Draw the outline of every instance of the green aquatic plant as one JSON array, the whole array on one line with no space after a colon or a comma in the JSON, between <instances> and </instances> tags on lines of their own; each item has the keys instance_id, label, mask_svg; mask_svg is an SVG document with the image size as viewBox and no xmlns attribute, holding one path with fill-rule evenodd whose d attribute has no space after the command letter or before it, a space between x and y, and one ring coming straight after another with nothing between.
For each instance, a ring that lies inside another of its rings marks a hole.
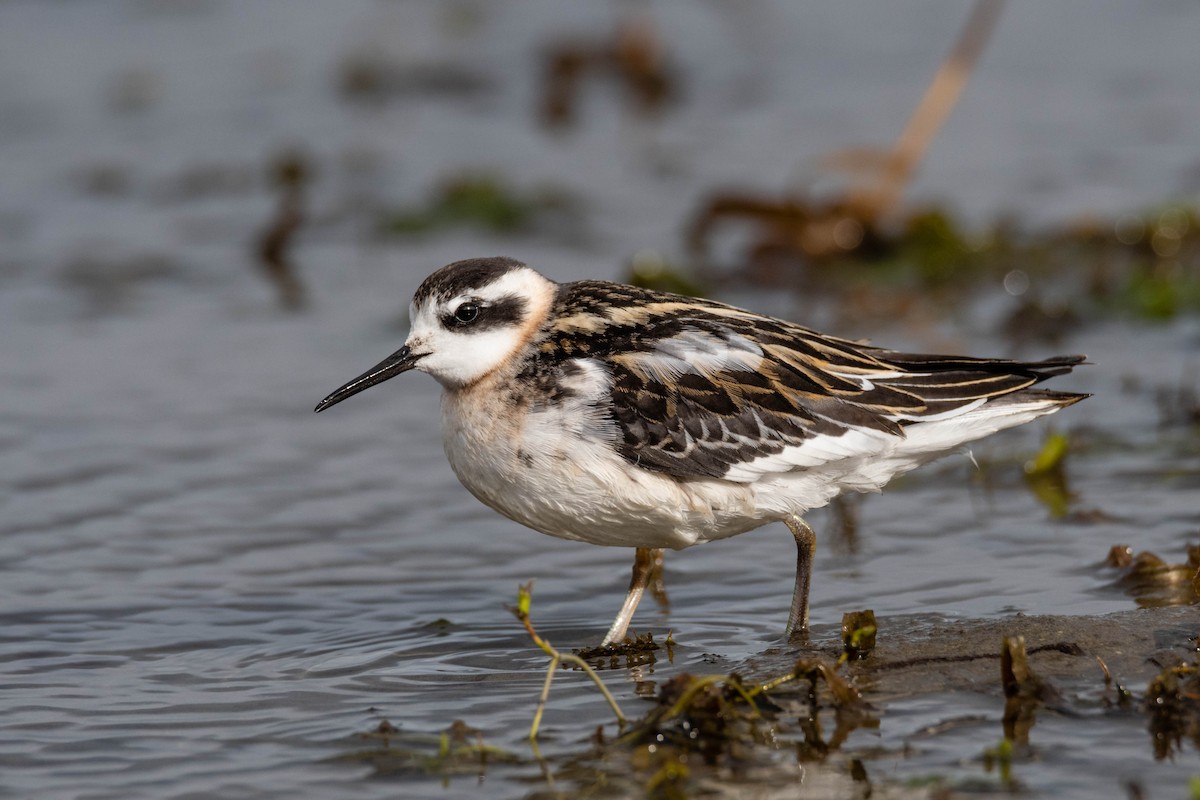
<instances>
[{"instance_id":1,"label":"green aquatic plant","mask_svg":"<svg viewBox=\"0 0 1200 800\"><path fill-rule=\"evenodd\" d=\"M905 222L902 232L895 240L895 257L914 268L922 286L936 286L970 277L975 270L974 258L975 252L970 246L961 225L944 209L927 209L911 215Z\"/></svg>"},{"instance_id":2,"label":"green aquatic plant","mask_svg":"<svg viewBox=\"0 0 1200 800\"><path fill-rule=\"evenodd\" d=\"M839 748L851 731L867 720L869 707L856 687L831 664L820 658L799 658L787 673L762 681L750 681L735 673L704 675L680 674L662 683L649 711L637 720L628 720L600 678L579 655L560 652L536 632L531 619L531 592L529 584L519 587L517 605L512 610L536 645L551 658L528 737L536 755L539 729L554 675L564 662L585 670L615 712L620 730L616 737L608 740L601 725L592 738L595 753L572 761L559 774L577 781L581 770L591 776L587 781L608 780L615 759L627 758L643 792L649 797L686 797L693 788L693 776L710 774L708 768L739 769L758 760L762 753L774 752L791 744L818 761ZM837 719L836 730L826 742L816 718L822 706L833 709ZM783 721L795 714L798 699L806 708L797 731ZM808 682L807 692L787 693L781 687L798 682ZM818 700L818 685L828 689ZM599 759L603 766L591 765L590 759ZM865 780L865 768L857 779Z\"/></svg>"},{"instance_id":3,"label":"green aquatic plant","mask_svg":"<svg viewBox=\"0 0 1200 800\"><path fill-rule=\"evenodd\" d=\"M843 646L843 653L839 661L865 659L875 647L877 630L876 620L873 610L844 613L841 630Z\"/></svg>"},{"instance_id":4,"label":"green aquatic plant","mask_svg":"<svg viewBox=\"0 0 1200 800\"><path fill-rule=\"evenodd\" d=\"M1004 714L1002 719L1006 741L1024 745L1028 743L1029 733L1035 723L1035 711L1041 705L1058 706L1062 704L1062 696L1056 688L1037 674L1029 663L1024 636L1003 638L1001 650L1001 683L1006 699Z\"/></svg>"},{"instance_id":5,"label":"green aquatic plant","mask_svg":"<svg viewBox=\"0 0 1200 800\"><path fill-rule=\"evenodd\" d=\"M584 659L572 653L561 653L535 631L530 615L532 599L532 581L518 587L517 605L511 609L535 644L548 655L550 659L542 691L538 701L528 738L535 741L538 733L553 679L560 665L564 662L572 664L582 669L595 684L611 707L620 726L624 726L627 720L619 705L598 675Z\"/></svg>"},{"instance_id":6,"label":"green aquatic plant","mask_svg":"<svg viewBox=\"0 0 1200 800\"><path fill-rule=\"evenodd\" d=\"M505 235L531 232L542 218L548 215L572 214L576 208L573 200L564 190L547 187L529 190L520 190L509 185L496 176L486 173L468 173L443 181L424 204L396 209L385 214L380 222L380 230L386 234L401 236L420 236L458 227L472 228L488 233Z\"/></svg>"},{"instance_id":7,"label":"green aquatic plant","mask_svg":"<svg viewBox=\"0 0 1200 800\"><path fill-rule=\"evenodd\" d=\"M985 771L991 772L995 768L1002 783L1008 786L1013 786L1012 766L1013 762L1013 741L1007 737L1000 740L995 746L985 749L982 755Z\"/></svg>"},{"instance_id":8,"label":"green aquatic plant","mask_svg":"<svg viewBox=\"0 0 1200 800\"><path fill-rule=\"evenodd\" d=\"M1146 691L1145 706L1150 718L1148 727L1152 737L1155 757L1159 761L1169 758L1179 751L1184 739L1190 740L1195 748L1200 749L1200 667L1193 663L1167 667L1151 680Z\"/></svg>"},{"instance_id":9,"label":"green aquatic plant","mask_svg":"<svg viewBox=\"0 0 1200 800\"><path fill-rule=\"evenodd\" d=\"M444 730L436 734L406 733L386 719L369 731L356 735L357 739L371 746L337 756L334 761L369 764L379 776L413 775L450 777L456 775L482 775L489 764L504 763L520 763L521 759L511 752L485 743L481 732L460 720L455 720Z\"/></svg>"},{"instance_id":10,"label":"green aquatic plant","mask_svg":"<svg viewBox=\"0 0 1200 800\"><path fill-rule=\"evenodd\" d=\"M655 250L641 250L630 259L623 280L628 283L637 287L695 297L705 297L708 293L701 283L678 266L671 263Z\"/></svg>"},{"instance_id":11,"label":"green aquatic plant","mask_svg":"<svg viewBox=\"0 0 1200 800\"><path fill-rule=\"evenodd\" d=\"M1068 487L1065 466L1070 447L1069 437L1061 433L1052 433L1046 439L1037 455L1025 464L1024 469L1026 483L1035 496L1048 510L1052 519L1061 519L1067 515L1072 497Z\"/></svg>"}]
</instances>

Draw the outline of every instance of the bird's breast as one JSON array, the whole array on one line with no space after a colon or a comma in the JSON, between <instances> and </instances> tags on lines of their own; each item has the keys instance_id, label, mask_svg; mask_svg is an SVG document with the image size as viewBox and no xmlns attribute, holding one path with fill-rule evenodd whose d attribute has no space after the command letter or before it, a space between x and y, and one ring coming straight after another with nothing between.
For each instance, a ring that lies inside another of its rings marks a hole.
<instances>
[{"instance_id":1,"label":"bird's breast","mask_svg":"<svg viewBox=\"0 0 1200 800\"><path fill-rule=\"evenodd\" d=\"M449 394L443 400L444 445L449 462L462 484L480 501L514 521L553 536L604 545L679 548L753 528L766 521L753 509L748 488L716 481L686 484L632 465L618 454L610 440L615 436L611 423L584 409L565 405L543 406Z\"/></svg>"}]
</instances>

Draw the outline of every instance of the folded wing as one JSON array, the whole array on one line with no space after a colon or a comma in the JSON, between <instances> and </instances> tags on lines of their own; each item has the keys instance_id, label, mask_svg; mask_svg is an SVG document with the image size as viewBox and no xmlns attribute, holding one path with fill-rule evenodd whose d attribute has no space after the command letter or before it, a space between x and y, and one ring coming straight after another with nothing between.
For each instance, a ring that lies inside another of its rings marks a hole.
<instances>
[{"instance_id":1,"label":"folded wing","mask_svg":"<svg viewBox=\"0 0 1200 800\"><path fill-rule=\"evenodd\" d=\"M640 321L643 330L659 328L660 335L643 335L643 347L590 354L604 362L612 377L611 409L620 434L618 449L626 459L642 467L682 479L711 478L749 483L769 474L801 470L845 459L868 457L894 447L911 424L952 419L988 404L1016 401L1024 390L1083 361L1082 356L1062 356L1037 362L899 353L838 339L731 308L714 305L666 314L657 327L652 319ZM1066 406L1082 396L1037 391L1038 400Z\"/></svg>"}]
</instances>

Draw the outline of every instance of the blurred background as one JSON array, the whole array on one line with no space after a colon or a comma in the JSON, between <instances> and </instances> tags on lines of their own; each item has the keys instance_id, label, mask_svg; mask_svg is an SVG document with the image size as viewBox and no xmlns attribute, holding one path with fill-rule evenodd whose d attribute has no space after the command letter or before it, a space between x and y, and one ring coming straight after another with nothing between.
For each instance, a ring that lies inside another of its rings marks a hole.
<instances>
[{"instance_id":1,"label":"blurred background","mask_svg":"<svg viewBox=\"0 0 1200 800\"><path fill-rule=\"evenodd\" d=\"M506 610L518 582L538 577L535 605L544 633L567 647L595 642L620 603L631 554L550 540L496 517L459 488L440 451L436 383L414 374L315 418L314 403L400 346L411 292L436 267L468 256L513 255L559 281L601 277L705 295L897 348L1030 358L1085 351L1095 363L1054 384L1096 396L1042 425L1012 432L903 480L885 494L819 511L813 618L833 632L842 611L991 619L1014 613L1088 615L1197 600L1156 584L1134 590L1100 560L1116 544L1179 563L1200 536L1197 364L1200 302L1200 7L1182 2L912 3L414 1L0 0L0 664L9 709L0 725L0 788L16 796L158 797L395 794L395 785L363 782L368 765L335 759L383 717L415 736L434 736L459 717L500 745L519 748L545 664ZM635 624L680 640L670 670L730 669L779 642L790 592L791 537L775 529L667 557L668 608L646 603ZM896 781L918 774L983 775L975 756L1000 734L987 728L889 766ZM1091 776L1100 792L1127 780L1180 786L1190 767L1160 762L1143 740ZM592 692L560 688L546 719L567 754L607 713ZM1071 759L1097 745L1063 735L1056 760L1043 753L1022 777L1034 792L1055 792ZM944 718L952 705L892 706L888 746ZM480 785L416 767L399 775L416 794L481 791ZM529 764L492 778L494 796L522 796ZM626 694L653 692L653 667L628 675Z\"/></svg>"}]
</instances>

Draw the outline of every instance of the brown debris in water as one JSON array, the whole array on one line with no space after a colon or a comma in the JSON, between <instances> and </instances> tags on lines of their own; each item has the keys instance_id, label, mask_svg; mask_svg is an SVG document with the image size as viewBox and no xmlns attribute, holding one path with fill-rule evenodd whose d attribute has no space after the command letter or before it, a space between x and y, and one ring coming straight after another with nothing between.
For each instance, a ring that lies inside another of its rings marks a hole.
<instances>
[{"instance_id":1,"label":"brown debris in water","mask_svg":"<svg viewBox=\"0 0 1200 800\"><path fill-rule=\"evenodd\" d=\"M810 682L810 694L815 696L818 678L823 679L832 697L834 708L842 711L861 712L869 708L860 691L846 678L840 676L832 666L820 659L802 658L797 661L789 679L804 679Z\"/></svg>"},{"instance_id":2,"label":"brown debris in water","mask_svg":"<svg viewBox=\"0 0 1200 800\"><path fill-rule=\"evenodd\" d=\"M788 673L758 685L750 684L739 674L696 676L684 672L662 685L653 709L616 741L625 745L647 745L668 762L686 765L690 755L698 756L704 765L735 765L751 760L751 750L757 746L779 747L788 727L784 721L799 712L802 742L796 742L809 757L822 758L839 748L853 730L870 721L870 706L856 687L827 662L818 658L801 658ZM826 740L822 734L818 715L822 706L835 711L835 732ZM807 682L807 690L800 693L780 688L794 682ZM803 698L804 712L793 700ZM828 694L818 691L823 681Z\"/></svg>"},{"instance_id":3,"label":"brown debris in water","mask_svg":"<svg viewBox=\"0 0 1200 800\"><path fill-rule=\"evenodd\" d=\"M1137 600L1138 605L1142 608L1200 604L1200 545L1188 545L1186 562L1181 564L1171 564L1153 552L1145 551L1135 554L1131 546L1122 544L1112 546L1103 563L1106 567L1115 568L1120 571L1115 584Z\"/></svg>"},{"instance_id":4,"label":"brown debris in water","mask_svg":"<svg viewBox=\"0 0 1200 800\"><path fill-rule=\"evenodd\" d=\"M1024 636L1004 637L1001 650L1001 681L1006 698L1003 725L1006 739L1021 744L1027 744L1030 729L1034 726L1036 708L1040 705L1060 705L1063 697L1054 686L1037 675L1029 664Z\"/></svg>"},{"instance_id":5,"label":"brown debris in water","mask_svg":"<svg viewBox=\"0 0 1200 800\"><path fill-rule=\"evenodd\" d=\"M428 198L419 204L398 206L384 211L377 223L379 234L406 238L427 236L453 229L464 228L491 235L505 236L524 235L545 235L567 240L578 240L583 236L577 197L559 186L544 185L525 188L517 186L498 175L487 171L467 171L446 176L433 187Z\"/></svg>"},{"instance_id":6,"label":"brown debris in water","mask_svg":"<svg viewBox=\"0 0 1200 800\"><path fill-rule=\"evenodd\" d=\"M573 651L577 656L590 662L600 661L606 659L610 661L609 668L614 669L620 667L620 659L624 658L628 667L655 663L654 652L660 649L660 645L656 643L652 631L639 635L627 636L623 642L599 646L580 648Z\"/></svg>"},{"instance_id":7,"label":"brown debris in water","mask_svg":"<svg viewBox=\"0 0 1200 800\"><path fill-rule=\"evenodd\" d=\"M719 222L739 220L750 223L755 230L746 257L748 272L754 282L778 285L787 283L795 265L809 266L852 257L878 260L898 251L903 245L921 242L929 217L919 213L910 215L898 225L894 224L901 197L933 139L955 105L998 19L1004 0L977 0L969 19L895 144L888 152L860 149L839 152L832 163L870 176L841 196L828 200L796 195L772 196L749 192L726 191L714 193L694 216L686 235L687 246L696 264L706 265L709 233Z\"/></svg>"},{"instance_id":8,"label":"brown debris in water","mask_svg":"<svg viewBox=\"0 0 1200 800\"><path fill-rule=\"evenodd\" d=\"M1195 623L1190 609L1171 608L1094 617L1016 617L1000 620L935 621L925 617L888 619L888 630L868 659L833 665L840 643L828 639L799 661L788 648L771 649L755 659L754 674L779 676L762 682L735 673L709 676L681 675L658 685L651 710L613 735L598 729L583 750L543 763L548 782L561 781L556 796L586 795L588 787L608 786L611 796L687 797L701 795L714 784L752 787L793 779L798 765L808 778L837 782L838 792L812 789L813 796L867 796L852 790L872 788L866 769L907 755L869 737L853 737L854 731L879 726L877 705L883 708L903 699L967 693L997 702L1004 691L1003 739L983 753L984 769L996 773L1006 790L1020 789L1019 766L1040 754L1028 744L1038 706L1090 725L1096 721L1085 698L1080 715L1071 712L1077 697L1102 699L1110 723L1124 725L1134 710L1145 708L1155 753L1194 752L1200 695L1195 666L1176 666L1195 657ZM992 727L991 717L952 716L913 735L918 738L952 735L957 728ZM1123 689L1122 680L1152 681L1146 696ZM1158 678L1146 658L1150 655L1160 664L1171 664ZM1098 685L1097 663L1109 677L1102 691ZM1134 741L1139 749L1146 746L1138 731ZM888 778L879 787L887 794ZM995 680L999 660L1001 683Z\"/></svg>"},{"instance_id":9,"label":"brown debris in water","mask_svg":"<svg viewBox=\"0 0 1200 800\"><path fill-rule=\"evenodd\" d=\"M887 237L864 210L844 201L822 202L795 195L776 197L744 191L717 191L705 200L688 225L685 235L685 244L694 263L702 267L709 264L709 241L715 229L727 223L738 222L751 226L753 233L746 251L741 274L751 283L762 285L780 285L788 283L795 264L817 264L843 257L877 257L883 254Z\"/></svg>"},{"instance_id":10,"label":"brown debris in water","mask_svg":"<svg viewBox=\"0 0 1200 800\"><path fill-rule=\"evenodd\" d=\"M728 759L745 759L743 749L757 743L767 743L768 736L762 715L740 676L733 674L725 676L698 676L682 673L662 685L654 708L618 740L621 744L667 746L698 754L707 765Z\"/></svg>"},{"instance_id":11,"label":"brown debris in water","mask_svg":"<svg viewBox=\"0 0 1200 800\"><path fill-rule=\"evenodd\" d=\"M1121 708L1126 708L1130 705L1133 696L1131 691L1121 682L1115 678L1104 659L1096 654L1095 658L1104 676L1105 695L1103 699L1106 706L1115 706ZM1109 691L1114 692L1115 698L1109 698Z\"/></svg>"},{"instance_id":12,"label":"brown debris in water","mask_svg":"<svg viewBox=\"0 0 1200 800\"><path fill-rule=\"evenodd\" d=\"M563 128L573 123L583 80L589 75L610 78L620 85L633 109L643 117L659 113L677 93L677 80L670 68L664 47L653 22L645 18L635 18L622 21L610 38L603 40L563 40L549 47L544 57L540 119L548 128Z\"/></svg>"},{"instance_id":13,"label":"brown debris in water","mask_svg":"<svg viewBox=\"0 0 1200 800\"><path fill-rule=\"evenodd\" d=\"M841 634L844 650L844 657L850 660L860 660L866 658L875 647L877 630L876 619L873 610L868 610L849 612L843 615Z\"/></svg>"},{"instance_id":14,"label":"brown debris in water","mask_svg":"<svg viewBox=\"0 0 1200 800\"><path fill-rule=\"evenodd\" d=\"M1174 756L1175 752L1180 752L1182 743L1185 739L1190 740L1195 748L1200 749L1200 665L1194 662L1166 668L1151 680L1148 686L1144 703L1146 710L1150 717L1148 727L1152 737L1155 759L1160 760Z\"/></svg>"},{"instance_id":15,"label":"brown debris in water","mask_svg":"<svg viewBox=\"0 0 1200 800\"><path fill-rule=\"evenodd\" d=\"M306 188L312 177L312 168L306 156L298 151L288 151L279 155L270 168L270 176L279 193L279 205L274 219L259 236L254 247L261 268L277 289L281 306L286 310L293 311L304 308L307 304L307 294L291 252L295 236L305 222Z\"/></svg>"},{"instance_id":16,"label":"brown debris in water","mask_svg":"<svg viewBox=\"0 0 1200 800\"><path fill-rule=\"evenodd\" d=\"M520 763L521 759L512 753L485 743L482 732L460 720L455 720L444 730L436 734L406 733L385 718L369 731L357 734L356 739L375 746L345 753L333 759L334 761L368 764L373 767L377 776L477 775L482 777L490 763Z\"/></svg>"}]
</instances>

